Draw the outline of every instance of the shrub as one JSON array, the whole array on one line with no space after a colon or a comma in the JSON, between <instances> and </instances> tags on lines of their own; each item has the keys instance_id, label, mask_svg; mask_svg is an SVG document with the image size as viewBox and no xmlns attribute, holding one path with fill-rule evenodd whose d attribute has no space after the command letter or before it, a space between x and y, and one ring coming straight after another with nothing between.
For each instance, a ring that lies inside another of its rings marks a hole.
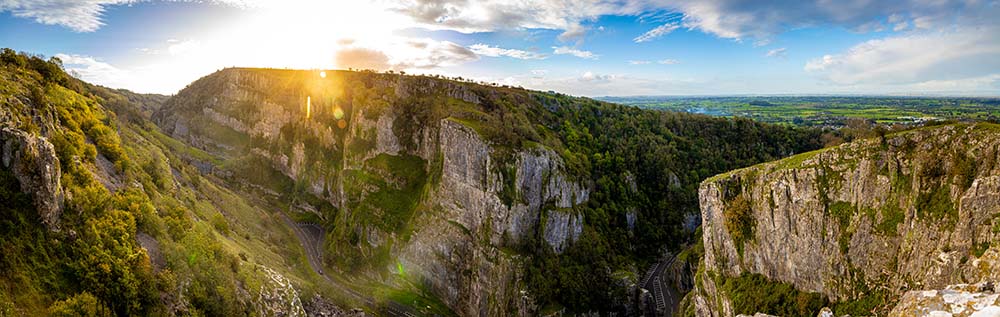
<instances>
[{"instance_id":1,"label":"shrub","mask_svg":"<svg viewBox=\"0 0 1000 317\"><path fill-rule=\"evenodd\" d=\"M891 201L881 210L882 220L875 228L877 233L896 235L898 224L905 220L905 214L896 201Z\"/></svg>"},{"instance_id":2,"label":"shrub","mask_svg":"<svg viewBox=\"0 0 1000 317\"><path fill-rule=\"evenodd\" d=\"M773 281L760 274L744 273L738 277L726 279L721 288L731 300L734 314L748 314L763 313L781 316L813 316L823 307L830 302L820 293L805 292L795 289L791 284Z\"/></svg>"},{"instance_id":3,"label":"shrub","mask_svg":"<svg viewBox=\"0 0 1000 317\"><path fill-rule=\"evenodd\" d=\"M94 141L98 151L118 166L121 171L124 171L127 166L127 157L120 145L120 139L117 133L106 125L100 124L96 124L89 129L88 134Z\"/></svg>"},{"instance_id":4,"label":"shrub","mask_svg":"<svg viewBox=\"0 0 1000 317\"><path fill-rule=\"evenodd\" d=\"M49 309L49 316L56 317L88 317L111 316L110 311L102 304L98 302L97 298L87 292L83 292L75 295L67 299L55 302Z\"/></svg>"},{"instance_id":5,"label":"shrub","mask_svg":"<svg viewBox=\"0 0 1000 317\"><path fill-rule=\"evenodd\" d=\"M953 226L957 220L958 215L954 203L951 198L950 191L950 186L946 185L939 185L928 192L920 193L917 198L916 203L916 209L918 217L938 221L944 221L944 224L947 228Z\"/></svg>"},{"instance_id":6,"label":"shrub","mask_svg":"<svg viewBox=\"0 0 1000 317\"><path fill-rule=\"evenodd\" d=\"M735 197L724 209L724 219L726 228L736 245L738 253L742 256L744 243L748 241L752 241L754 237L755 224L750 203L741 193Z\"/></svg>"}]
</instances>

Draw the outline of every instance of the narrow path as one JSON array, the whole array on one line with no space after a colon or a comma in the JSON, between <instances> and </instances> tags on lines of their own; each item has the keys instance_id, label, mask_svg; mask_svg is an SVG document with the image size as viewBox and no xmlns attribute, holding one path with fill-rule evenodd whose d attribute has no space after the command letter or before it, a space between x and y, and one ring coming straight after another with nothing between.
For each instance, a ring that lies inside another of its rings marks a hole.
<instances>
[{"instance_id":1,"label":"narrow path","mask_svg":"<svg viewBox=\"0 0 1000 317\"><path fill-rule=\"evenodd\" d=\"M379 311L382 307L372 298L357 292L332 279L323 272L322 250L323 240L325 236L323 229L317 225L293 222L287 215L281 213L282 219L295 233L298 238L300 246L305 250L308 262L313 270L327 281L331 285L346 294L363 303L374 311ZM416 317L411 308L388 299L387 304L384 308L389 316L393 316Z\"/></svg>"}]
</instances>

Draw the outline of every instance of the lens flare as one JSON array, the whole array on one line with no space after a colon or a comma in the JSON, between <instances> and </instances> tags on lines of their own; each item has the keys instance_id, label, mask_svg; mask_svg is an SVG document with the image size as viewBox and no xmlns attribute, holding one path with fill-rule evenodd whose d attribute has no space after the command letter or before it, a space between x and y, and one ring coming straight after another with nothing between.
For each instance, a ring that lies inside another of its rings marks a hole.
<instances>
[{"instance_id":1,"label":"lens flare","mask_svg":"<svg viewBox=\"0 0 1000 317\"><path fill-rule=\"evenodd\" d=\"M338 106L335 106L333 112L335 119L342 119L344 115L344 111Z\"/></svg>"},{"instance_id":2,"label":"lens flare","mask_svg":"<svg viewBox=\"0 0 1000 317\"><path fill-rule=\"evenodd\" d=\"M327 75L325 71L321 71L319 74L321 78L326 78Z\"/></svg>"},{"instance_id":3,"label":"lens flare","mask_svg":"<svg viewBox=\"0 0 1000 317\"><path fill-rule=\"evenodd\" d=\"M306 119L309 119L311 115L311 96L307 96L306 113Z\"/></svg>"}]
</instances>

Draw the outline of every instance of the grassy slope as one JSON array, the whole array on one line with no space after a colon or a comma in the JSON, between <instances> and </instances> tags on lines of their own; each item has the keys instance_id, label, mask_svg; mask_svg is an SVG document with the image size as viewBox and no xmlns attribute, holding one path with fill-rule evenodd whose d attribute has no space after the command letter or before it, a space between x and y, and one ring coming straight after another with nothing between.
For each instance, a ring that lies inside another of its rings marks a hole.
<instances>
[{"instance_id":1,"label":"grassy slope","mask_svg":"<svg viewBox=\"0 0 1000 317\"><path fill-rule=\"evenodd\" d=\"M10 124L27 131L40 132L39 124L30 120L30 113L52 111L58 114L48 138L55 144L63 166L63 186L70 194L63 220L67 228L61 233L46 232L41 226L30 204L18 193L17 184L5 173L0 179L5 203L0 211L5 229L0 235L7 255L0 258L0 312L40 312L64 299L91 298L80 294L94 294L101 306L116 311L142 314L167 311L155 293L167 294L167 304L179 304L175 290L181 290L190 305L189 310L210 314L237 315L249 312L248 307L267 277L254 264L264 265L286 276L304 290L304 301L316 292L346 305L357 306L339 298L339 291L317 282L319 278L309 267L301 248L290 247L298 244L298 240L277 215L285 208L275 200L249 198L258 195L229 189L238 187L210 175L203 175L188 162L222 163L220 159L164 135L146 119L157 98L141 106L130 102L137 97L84 84L53 70L45 74L32 65L5 53L5 59L0 67L0 110L18 116ZM65 232L110 229L103 215L127 215L129 219L119 237L124 244L117 247L75 242ZM137 254L135 262L109 262L106 267L123 275L94 273L78 255L101 251ZM127 187L112 193L96 182L94 176L100 168L94 163L97 155L109 158L117 166L110 174L120 178ZM135 243L138 233L149 234L157 240L165 268L153 270L147 254ZM108 285L135 283L129 288L107 290L85 282L89 278ZM238 294L237 285L250 292L250 298ZM114 103L116 113L105 106ZM127 291L137 286L140 292Z\"/></svg>"}]
</instances>

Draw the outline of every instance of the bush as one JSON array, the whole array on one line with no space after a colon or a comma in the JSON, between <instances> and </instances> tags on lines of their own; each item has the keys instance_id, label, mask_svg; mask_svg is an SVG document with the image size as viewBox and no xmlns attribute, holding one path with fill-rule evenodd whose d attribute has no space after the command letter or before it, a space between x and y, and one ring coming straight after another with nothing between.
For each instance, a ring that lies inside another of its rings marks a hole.
<instances>
[{"instance_id":1,"label":"bush","mask_svg":"<svg viewBox=\"0 0 1000 317\"><path fill-rule=\"evenodd\" d=\"M898 206L898 202L892 200L881 210L882 220L875 228L877 233L884 234L896 235L898 224L905 220L905 215L902 209Z\"/></svg>"},{"instance_id":2,"label":"bush","mask_svg":"<svg viewBox=\"0 0 1000 317\"><path fill-rule=\"evenodd\" d=\"M49 309L49 316L56 317L95 317L112 316L111 312L92 295L86 292L75 295L67 299L55 302Z\"/></svg>"},{"instance_id":3,"label":"bush","mask_svg":"<svg viewBox=\"0 0 1000 317\"><path fill-rule=\"evenodd\" d=\"M773 281L760 274L744 273L736 278L729 278L724 281L721 288L731 300L734 314L748 314L763 313L780 316L814 316L823 307L830 303L822 294L818 293L798 291L791 284Z\"/></svg>"},{"instance_id":4,"label":"bush","mask_svg":"<svg viewBox=\"0 0 1000 317\"><path fill-rule=\"evenodd\" d=\"M728 232L733 239L736 245L738 253L742 256L744 243L754 239L755 221L752 214L752 210L749 201L741 194L735 197L724 209L724 219L726 228Z\"/></svg>"},{"instance_id":5,"label":"bush","mask_svg":"<svg viewBox=\"0 0 1000 317\"><path fill-rule=\"evenodd\" d=\"M915 207L918 217L937 221L944 221L944 225L947 227L953 226L957 220L958 214L950 194L950 186L946 185L940 185L933 188L928 192L920 193L917 198Z\"/></svg>"},{"instance_id":6,"label":"bush","mask_svg":"<svg viewBox=\"0 0 1000 317\"><path fill-rule=\"evenodd\" d=\"M117 133L106 125L100 124L96 124L89 129L88 134L94 141L98 151L106 157L118 167L120 171L124 171L127 167L128 161L127 156L120 145L121 141Z\"/></svg>"}]
</instances>

